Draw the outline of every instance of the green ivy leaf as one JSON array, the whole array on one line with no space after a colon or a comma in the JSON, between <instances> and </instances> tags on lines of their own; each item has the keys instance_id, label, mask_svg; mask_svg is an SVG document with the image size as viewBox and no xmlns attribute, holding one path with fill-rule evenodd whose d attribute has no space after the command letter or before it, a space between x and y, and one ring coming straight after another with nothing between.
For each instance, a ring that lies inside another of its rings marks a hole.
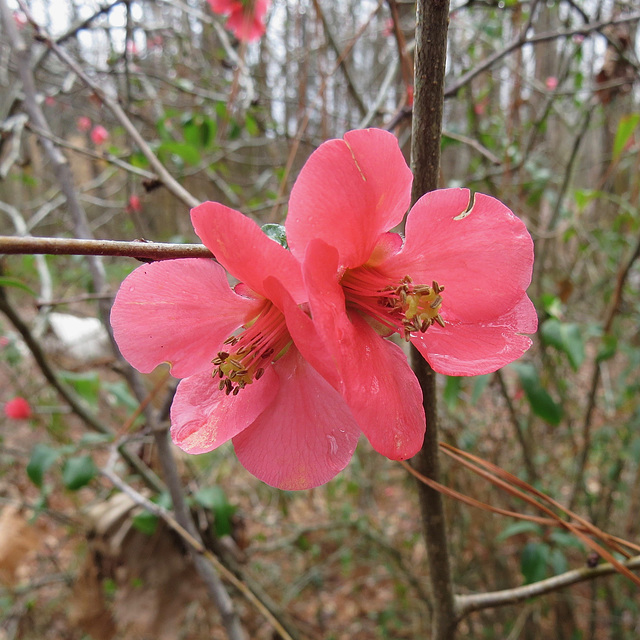
<instances>
[{"instance_id":1,"label":"green ivy leaf","mask_svg":"<svg viewBox=\"0 0 640 640\"><path fill-rule=\"evenodd\" d=\"M70 490L75 491L85 486L98 474L98 470L92 458L86 454L82 456L75 456L68 459L65 463L62 470L62 479L66 488Z\"/></svg>"},{"instance_id":2,"label":"green ivy leaf","mask_svg":"<svg viewBox=\"0 0 640 640\"><path fill-rule=\"evenodd\" d=\"M59 457L60 451L52 448L45 444L39 443L34 446L26 469L28 477L38 488L42 488L45 473Z\"/></svg>"},{"instance_id":3,"label":"green ivy leaf","mask_svg":"<svg viewBox=\"0 0 640 640\"><path fill-rule=\"evenodd\" d=\"M262 226L263 232L270 238L275 241L286 249L289 249L286 237L286 231L283 225L271 223L267 223Z\"/></svg>"}]
</instances>

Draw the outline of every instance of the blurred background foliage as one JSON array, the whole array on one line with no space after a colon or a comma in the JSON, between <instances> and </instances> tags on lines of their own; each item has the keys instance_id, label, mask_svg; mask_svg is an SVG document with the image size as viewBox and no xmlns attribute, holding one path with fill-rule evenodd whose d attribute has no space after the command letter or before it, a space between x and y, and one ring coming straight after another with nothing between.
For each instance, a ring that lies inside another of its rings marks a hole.
<instances>
[{"instance_id":1,"label":"blurred background foliage","mask_svg":"<svg viewBox=\"0 0 640 640\"><path fill-rule=\"evenodd\" d=\"M638 542L640 531L640 270L640 143L638 7L623 0L452 0L440 186L463 186L498 197L526 222L537 247L531 294L541 321L534 348L520 361L489 377L440 379L442 438L516 474L611 533ZM146 477L118 465L120 475L155 502L170 508L147 427L98 318L94 281L83 257L12 256L0 259L4 302L23 320L58 379L107 430L97 434L68 409L8 314L0 315L0 401L26 397L33 413L25 420L2 416L0 463L0 614L3 638L214 638L226 637L181 544L157 518L128 501L99 473L124 446L151 473ZM414 2L273 0L265 35L257 44L239 44L202 0L136 0L102 3L85 0L28 0L33 16L106 92L115 97L162 163L199 200L216 200L270 224L284 221L288 193L304 160L321 141L367 125L392 129L406 151L410 148ZM177 461L190 504L208 545L254 589L266 591L299 638L418 638L428 630L424 551L413 484L402 469L373 453L363 440L352 465L327 486L301 494L277 492L246 475L229 448ZM5 0L30 51L38 99L55 141L67 158L93 237L109 239L195 242L187 208L157 182L146 158L94 92L38 40L15 1ZM491 591L531 583L587 563L588 549L568 533L490 515L447 499L454 583L459 594ZM74 238L78 232L53 170L25 113L15 54L4 23L0 35L0 233ZM640 633L640 610L636 587L619 576L588 582L517 606L475 612L460 623L460 636L480 638L632 639ZM528 512L528 508L446 461L444 484L494 505ZM236 592L231 593L252 638L274 638L265 622ZM136 261L113 257L104 261L109 299ZM167 406L173 386L162 371L146 379L158 409ZM95 141L94 126L103 125L109 137ZM487 296L501 282L486 282Z\"/></svg>"}]
</instances>

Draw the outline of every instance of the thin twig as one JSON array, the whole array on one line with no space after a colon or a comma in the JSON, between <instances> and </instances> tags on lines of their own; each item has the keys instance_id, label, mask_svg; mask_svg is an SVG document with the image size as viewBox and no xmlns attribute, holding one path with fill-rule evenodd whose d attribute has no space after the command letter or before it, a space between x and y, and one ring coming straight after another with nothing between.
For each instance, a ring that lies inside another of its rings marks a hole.
<instances>
[{"instance_id":1,"label":"thin twig","mask_svg":"<svg viewBox=\"0 0 640 640\"><path fill-rule=\"evenodd\" d=\"M37 254L60 255L85 255L129 257L145 260L163 260L181 258L214 258L213 254L204 245L192 244L175 244L138 241L129 242L122 241L78 239L0 236L0 254Z\"/></svg>"},{"instance_id":2,"label":"thin twig","mask_svg":"<svg viewBox=\"0 0 640 640\"><path fill-rule=\"evenodd\" d=\"M121 479L111 468L107 467L101 470L102 474L111 481L114 486L127 495L137 504L156 516L164 522L184 540L195 552L205 559L230 583L264 616L284 640L293 640L292 636L288 633L280 623L246 585L224 566L213 553L206 548L198 537L193 535L184 527L165 509L159 505L152 502L146 498Z\"/></svg>"},{"instance_id":3,"label":"thin twig","mask_svg":"<svg viewBox=\"0 0 640 640\"><path fill-rule=\"evenodd\" d=\"M24 2L20 0L20 6L36 31L37 37L92 90L105 106L109 109L144 155L157 175L160 182L177 198L190 208L199 205L199 200L178 183L159 160L143 137L138 131L117 101L108 95L98 83L88 76L73 58L63 49L56 42L33 17ZM40 123L35 123L41 128Z\"/></svg>"},{"instance_id":4,"label":"thin twig","mask_svg":"<svg viewBox=\"0 0 640 640\"><path fill-rule=\"evenodd\" d=\"M568 571L550 578L514 588L494 592L466 595L459 595L455 597L456 614L460 620L470 613L475 611L520 603L534 597L557 591L565 587L581 582L616 573L618 569L610 563L606 563L593 568L585 567ZM632 558L622 565L628 570L640 568L640 555Z\"/></svg>"}]
</instances>

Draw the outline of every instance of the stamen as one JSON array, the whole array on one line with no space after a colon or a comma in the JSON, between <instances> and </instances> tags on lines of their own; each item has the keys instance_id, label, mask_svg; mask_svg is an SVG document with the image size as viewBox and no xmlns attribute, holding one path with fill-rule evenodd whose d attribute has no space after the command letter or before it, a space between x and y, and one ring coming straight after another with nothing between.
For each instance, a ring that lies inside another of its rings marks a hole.
<instances>
[{"instance_id":1,"label":"stamen","mask_svg":"<svg viewBox=\"0 0 640 640\"><path fill-rule=\"evenodd\" d=\"M444 298L439 294L445 289L434 280L430 286L425 284L414 284L411 276L406 275L396 284L389 284L388 278L374 268L368 267L362 267L352 270L347 270L342 277L342 283L347 305L374 319L385 327L400 334L405 340L409 340L417 333L424 333L435 323L444 328L445 323L439 313Z\"/></svg>"},{"instance_id":2,"label":"stamen","mask_svg":"<svg viewBox=\"0 0 640 640\"><path fill-rule=\"evenodd\" d=\"M236 348L226 351L220 351L212 361L215 366L211 376L220 378L219 389L227 394L237 395L244 387L263 376L266 367L273 361L285 353L291 341L283 315L271 302L266 302L256 317L245 325L242 332L226 339L223 344Z\"/></svg>"}]
</instances>

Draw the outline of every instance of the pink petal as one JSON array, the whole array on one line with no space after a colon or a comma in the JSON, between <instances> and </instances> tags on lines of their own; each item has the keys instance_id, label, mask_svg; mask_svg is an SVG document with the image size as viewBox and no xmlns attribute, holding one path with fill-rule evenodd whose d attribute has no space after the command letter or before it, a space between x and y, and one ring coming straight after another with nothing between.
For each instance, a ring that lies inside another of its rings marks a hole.
<instances>
[{"instance_id":1,"label":"pink petal","mask_svg":"<svg viewBox=\"0 0 640 640\"><path fill-rule=\"evenodd\" d=\"M247 13L246 9L241 8L232 12L225 27L232 32L240 41L251 42L258 40L265 32L266 28L262 21L261 17L256 14Z\"/></svg>"},{"instance_id":2,"label":"pink petal","mask_svg":"<svg viewBox=\"0 0 640 640\"><path fill-rule=\"evenodd\" d=\"M425 428L425 418L420 387L407 362L406 355L399 347L378 335L359 314L347 315L343 293L336 276L338 258L337 251L320 240L315 240L309 243L303 268L314 323L323 343L317 346L318 350L327 349L339 373L342 393L361 429L378 452L392 459L405 459L413 456L422 446Z\"/></svg>"},{"instance_id":3,"label":"pink petal","mask_svg":"<svg viewBox=\"0 0 640 640\"><path fill-rule=\"evenodd\" d=\"M227 14L242 7L242 3L241 0L207 0L213 12L219 14Z\"/></svg>"},{"instance_id":4,"label":"pink petal","mask_svg":"<svg viewBox=\"0 0 640 640\"><path fill-rule=\"evenodd\" d=\"M479 375L493 372L521 356L531 345L531 340L522 333L531 334L537 330L537 315L532 303L526 295L511 310L501 317L486 323L474 323L448 322L444 328L437 325L430 327L425 334L420 334L411 341L437 372L449 375Z\"/></svg>"},{"instance_id":5,"label":"pink petal","mask_svg":"<svg viewBox=\"0 0 640 640\"><path fill-rule=\"evenodd\" d=\"M369 258L380 235L398 224L409 206L412 175L392 134L378 129L350 131L342 140L331 140L322 144L309 158L300 173L291 193L286 224L288 243L297 259L302 260L308 243L312 238L319 238L338 249L341 266L353 267L364 264Z\"/></svg>"},{"instance_id":6,"label":"pink petal","mask_svg":"<svg viewBox=\"0 0 640 640\"><path fill-rule=\"evenodd\" d=\"M344 468L350 460L357 445L360 430L341 396L306 362L295 348L291 348L274 366L281 384L276 399L252 424L233 439L234 445L238 458L245 468L258 478L270 485L284 490L298 490L311 488L326 483Z\"/></svg>"},{"instance_id":7,"label":"pink petal","mask_svg":"<svg viewBox=\"0 0 640 640\"><path fill-rule=\"evenodd\" d=\"M171 409L171 435L174 443L188 453L195 454L211 451L241 432L254 422L258 417L273 401L277 393L279 382L273 368L269 366L261 378L247 386L236 395L229 395L218 389L218 379L206 373L198 374L185 379L179 383Z\"/></svg>"},{"instance_id":8,"label":"pink petal","mask_svg":"<svg viewBox=\"0 0 640 640\"><path fill-rule=\"evenodd\" d=\"M465 322L487 321L502 315L512 308L520 299L530 283L533 263L533 243L525 225L504 204L489 196L476 193L472 210L463 217L469 203L469 191L465 189L444 189L425 194L413 207L407 218L405 246L401 252L389 258L381 268L396 280L407 274L416 282L428 285L434 280L444 287L442 311L452 318Z\"/></svg>"},{"instance_id":9,"label":"pink petal","mask_svg":"<svg viewBox=\"0 0 640 640\"><path fill-rule=\"evenodd\" d=\"M263 284L265 278L273 276L285 283L297 303L306 299L299 265L291 253L266 235L254 221L239 212L214 202L206 202L191 210L191 218L196 232L203 242L212 252L218 261L235 277L260 294L265 296Z\"/></svg>"},{"instance_id":10,"label":"pink petal","mask_svg":"<svg viewBox=\"0 0 640 640\"><path fill-rule=\"evenodd\" d=\"M168 362L172 367L172 374L177 377L185 377L205 370L212 371L211 361L222 343L240 326L256 315L264 301L237 296L229 287L224 269L212 260L202 259L181 259L157 262L138 267L123 282L116 297L111 313L111 321L116 341L122 354L135 368L144 373L151 372L159 363Z\"/></svg>"}]
</instances>

